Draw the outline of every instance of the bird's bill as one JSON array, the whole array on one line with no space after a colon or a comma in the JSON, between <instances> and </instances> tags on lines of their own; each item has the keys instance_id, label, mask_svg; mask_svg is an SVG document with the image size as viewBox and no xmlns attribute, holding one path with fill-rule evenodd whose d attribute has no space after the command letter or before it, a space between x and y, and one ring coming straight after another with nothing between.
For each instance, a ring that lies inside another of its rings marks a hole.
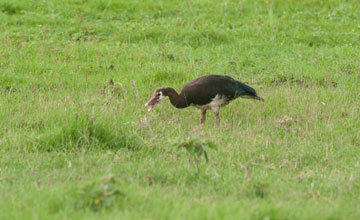
<instances>
[{"instance_id":1,"label":"bird's bill","mask_svg":"<svg viewBox=\"0 0 360 220\"><path fill-rule=\"evenodd\" d=\"M148 105L147 103L144 105L148 107L148 109L146 110L151 111L154 107L156 105Z\"/></svg>"},{"instance_id":2,"label":"bird's bill","mask_svg":"<svg viewBox=\"0 0 360 220\"><path fill-rule=\"evenodd\" d=\"M162 98L159 94L157 91L145 105L146 106L148 107L148 111L151 111L154 107L155 105L159 103Z\"/></svg>"},{"instance_id":3,"label":"bird's bill","mask_svg":"<svg viewBox=\"0 0 360 220\"><path fill-rule=\"evenodd\" d=\"M145 105L147 108L148 106L148 111L151 111L158 102L159 101L153 100L155 99L150 99Z\"/></svg>"}]
</instances>

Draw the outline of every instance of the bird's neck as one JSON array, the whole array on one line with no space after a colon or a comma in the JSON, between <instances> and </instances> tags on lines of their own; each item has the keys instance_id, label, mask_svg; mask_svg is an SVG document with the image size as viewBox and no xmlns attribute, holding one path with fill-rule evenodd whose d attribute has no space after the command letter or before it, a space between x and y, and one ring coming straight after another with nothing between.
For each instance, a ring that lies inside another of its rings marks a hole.
<instances>
[{"instance_id":1,"label":"bird's neck","mask_svg":"<svg viewBox=\"0 0 360 220\"><path fill-rule=\"evenodd\" d=\"M170 101L173 106L177 108L184 108L189 106L184 96L178 94L173 88L166 88L167 94L167 96L169 96Z\"/></svg>"}]
</instances>

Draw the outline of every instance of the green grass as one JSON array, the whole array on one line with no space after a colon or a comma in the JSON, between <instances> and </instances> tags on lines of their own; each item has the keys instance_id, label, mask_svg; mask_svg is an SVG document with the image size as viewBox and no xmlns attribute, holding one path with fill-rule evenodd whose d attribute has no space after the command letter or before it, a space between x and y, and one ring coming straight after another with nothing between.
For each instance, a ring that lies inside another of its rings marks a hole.
<instances>
[{"instance_id":1,"label":"green grass","mask_svg":"<svg viewBox=\"0 0 360 220\"><path fill-rule=\"evenodd\" d=\"M44 1L2 0L0 6L0 219L283 219L360 219L360 98L360 4L357 0L305 1L247 1L219 0L157 1L53 0ZM177 110L167 100L148 113L143 105L158 88L170 86L179 91L184 83L205 74L226 74L249 84L265 99L265 103L249 100L237 100L221 110L222 125L216 128L213 114L209 114L205 126L200 126L200 112L194 108ZM180 146L190 146L194 143L208 154L208 163L200 154L197 168L194 163L195 155ZM207 148L206 143L216 144L216 149ZM111 77L115 81L115 86L107 85Z\"/></svg>"}]
</instances>

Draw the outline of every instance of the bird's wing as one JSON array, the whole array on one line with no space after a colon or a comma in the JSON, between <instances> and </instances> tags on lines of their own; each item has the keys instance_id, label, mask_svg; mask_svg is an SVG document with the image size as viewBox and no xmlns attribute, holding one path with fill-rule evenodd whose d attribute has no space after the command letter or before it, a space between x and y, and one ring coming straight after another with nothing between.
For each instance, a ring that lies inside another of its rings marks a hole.
<instances>
[{"instance_id":1,"label":"bird's wing","mask_svg":"<svg viewBox=\"0 0 360 220\"><path fill-rule=\"evenodd\" d=\"M235 96L233 97L246 96L256 96L256 91L254 89L247 85L241 82L235 80L234 79L235 83L232 83L228 88L227 86L227 90L233 94Z\"/></svg>"},{"instance_id":2,"label":"bird's wing","mask_svg":"<svg viewBox=\"0 0 360 220\"><path fill-rule=\"evenodd\" d=\"M234 92L228 89L233 83L237 82L230 77L215 75L209 75L207 76L201 77L197 79L190 82L184 86L180 94L180 95L184 96L189 104L200 105L205 105L210 103L216 95L221 94L219 95L224 95L231 100L234 96Z\"/></svg>"}]
</instances>

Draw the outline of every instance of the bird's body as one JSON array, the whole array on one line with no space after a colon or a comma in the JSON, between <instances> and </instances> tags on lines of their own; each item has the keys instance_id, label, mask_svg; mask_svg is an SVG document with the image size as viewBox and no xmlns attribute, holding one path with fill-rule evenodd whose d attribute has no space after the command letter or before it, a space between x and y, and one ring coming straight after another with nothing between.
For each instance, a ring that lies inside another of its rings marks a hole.
<instances>
[{"instance_id":1,"label":"bird's body","mask_svg":"<svg viewBox=\"0 0 360 220\"><path fill-rule=\"evenodd\" d=\"M216 121L218 125L220 122L219 114L220 108L228 104L232 101L239 97L256 99L264 101L263 99L257 96L256 91L252 88L241 82L234 80L232 77L219 75L207 75L198 78L184 85L184 86L179 95L173 88L165 88L157 90L151 100L145 106L149 106L149 110L165 96L169 96L171 104L177 108L184 108L191 106L201 109L202 114L201 123L204 123L205 119L206 111L210 109L213 110L216 116Z\"/></svg>"}]
</instances>

